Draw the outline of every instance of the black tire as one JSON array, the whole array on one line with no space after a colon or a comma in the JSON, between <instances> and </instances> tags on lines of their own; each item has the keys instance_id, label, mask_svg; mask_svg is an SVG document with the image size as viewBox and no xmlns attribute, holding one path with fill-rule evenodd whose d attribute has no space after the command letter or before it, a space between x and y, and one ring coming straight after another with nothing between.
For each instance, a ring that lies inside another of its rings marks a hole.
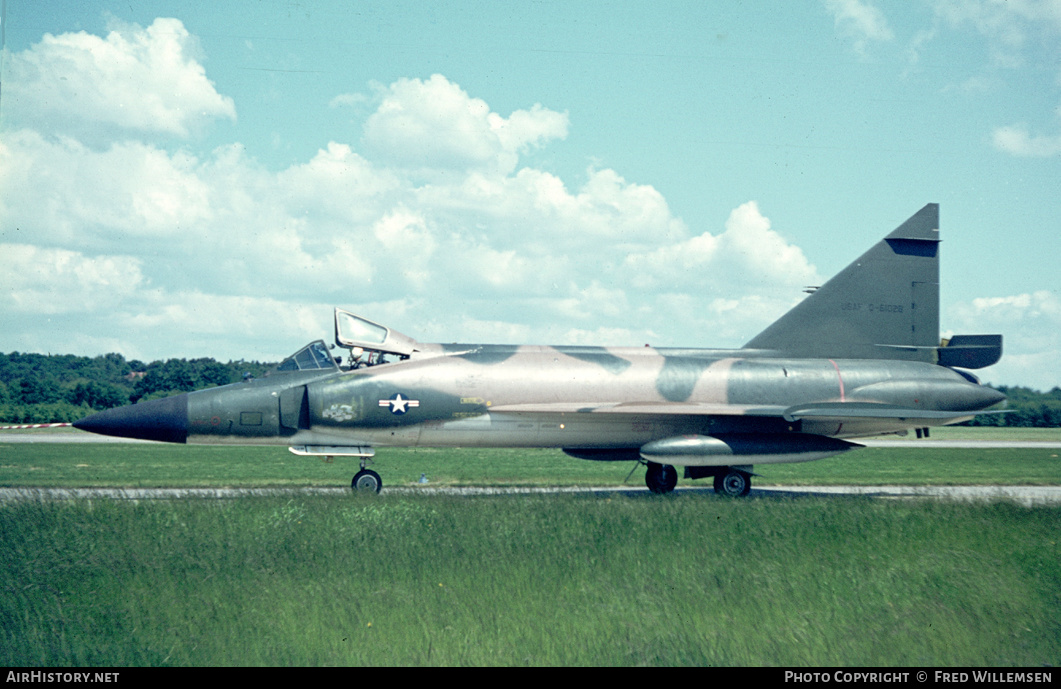
<instances>
[{"instance_id":1,"label":"black tire","mask_svg":"<svg viewBox=\"0 0 1061 689\"><path fill-rule=\"evenodd\" d=\"M751 487L751 476L743 472L731 469L724 473L717 474L714 479L714 488L716 493L729 497L745 497L750 493Z\"/></svg>"},{"instance_id":2,"label":"black tire","mask_svg":"<svg viewBox=\"0 0 1061 689\"><path fill-rule=\"evenodd\" d=\"M673 491L677 483L678 477L676 469L672 466L649 462L647 468L645 479L646 484L650 491L657 494L665 494Z\"/></svg>"},{"instance_id":3,"label":"black tire","mask_svg":"<svg viewBox=\"0 0 1061 689\"><path fill-rule=\"evenodd\" d=\"M378 494L381 490L382 486L382 481L380 476L376 472L366 469L361 469L353 478L351 484L352 489L356 492L364 492L373 491Z\"/></svg>"}]
</instances>

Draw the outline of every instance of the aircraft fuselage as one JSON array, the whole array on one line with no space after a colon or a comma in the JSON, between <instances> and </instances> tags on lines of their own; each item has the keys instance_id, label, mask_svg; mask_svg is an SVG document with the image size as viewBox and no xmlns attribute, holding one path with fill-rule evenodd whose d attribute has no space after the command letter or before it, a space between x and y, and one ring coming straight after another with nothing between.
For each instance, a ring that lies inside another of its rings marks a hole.
<instances>
[{"instance_id":1,"label":"aircraft fuselage","mask_svg":"<svg viewBox=\"0 0 1061 689\"><path fill-rule=\"evenodd\" d=\"M445 353L348 372L279 374L259 380L188 394L187 442L309 445L546 447L581 448L635 448L658 439L689 434L764 433L802 433L844 438L901 431L912 424L898 418L786 420L778 411L812 403L871 403L927 412L950 412L948 423L998 401L1002 396L944 367L919 362L752 358L739 351L527 346L492 346L457 348L459 353ZM919 426L938 425L944 421L927 417Z\"/></svg>"}]
</instances>

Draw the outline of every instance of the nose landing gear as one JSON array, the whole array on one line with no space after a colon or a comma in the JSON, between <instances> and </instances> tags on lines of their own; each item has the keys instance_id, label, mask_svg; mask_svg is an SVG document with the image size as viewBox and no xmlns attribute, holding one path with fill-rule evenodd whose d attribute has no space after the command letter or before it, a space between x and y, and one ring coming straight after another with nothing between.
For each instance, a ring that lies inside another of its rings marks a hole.
<instances>
[{"instance_id":1,"label":"nose landing gear","mask_svg":"<svg viewBox=\"0 0 1061 689\"><path fill-rule=\"evenodd\" d=\"M372 491L379 493L382 487L382 480L378 473L368 469L363 469L353 476L351 484L352 489L357 492L368 492Z\"/></svg>"},{"instance_id":2,"label":"nose landing gear","mask_svg":"<svg viewBox=\"0 0 1061 689\"><path fill-rule=\"evenodd\" d=\"M351 487L354 491L372 491L379 493L382 487L382 481L378 473L366 468L366 463L371 462L375 452L371 446L333 446L300 445L289 447L289 451L300 456L318 456L326 463L332 463L335 457L358 457L360 461L360 471L352 478Z\"/></svg>"},{"instance_id":3,"label":"nose landing gear","mask_svg":"<svg viewBox=\"0 0 1061 689\"><path fill-rule=\"evenodd\" d=\"M355 474L350 485L354 491L367 493L373 491L378 494L381 490L382 486L382 480L379 474L372 470L366 468L366 458L362 457L360 463L360 471Z\"/></svg>"}]
</instances>

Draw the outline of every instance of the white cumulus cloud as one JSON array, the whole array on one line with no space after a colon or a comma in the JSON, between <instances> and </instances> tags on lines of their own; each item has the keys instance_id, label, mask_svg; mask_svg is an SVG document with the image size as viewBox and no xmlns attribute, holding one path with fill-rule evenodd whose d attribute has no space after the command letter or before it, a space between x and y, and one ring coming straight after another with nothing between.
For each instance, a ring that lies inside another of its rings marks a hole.
<instances>
[{"instance_id":1,"label":"white cumulus cloud","mask_svg":"<svg viewBox=\"0 0 1061 689\"><path fill-rule=\"evenodd\" d=\"M385 89L379 107L365 122L363 141L368 150L404 168L420 171L462 171L471 170L494 171L504 174L512 172L517 162L519 153L548 140L567 137L568 115L549 110L536 103L531 109L516 111L507 118L492 111L483 100L470 97L464 90L437 73L428 79L400 79Z\"/></svg>"},{"instance_id":2,"label":"white cumulus cloud","mask_svg":"<svg viewBox=\"0 0 1061 689\"><path fill-rule=\"evenodd\" d=\"M4 105L7 115L18 123L59 132L85 134L103 126L184 137L201 124L217 118L236 119L233 99L220 95L206 75L203 65L195 58L196 42L179 19L157 18L147 29L134 25L117 27L104 38L83 32L44 36L40 42L8 58L8 77L4 85Z\"/></svg>"},{"instance_id":3,"label":"white cumulus cloud","mask_svg":"<svg viewBox=\"0 0 1061 689\"><path fill-rule=\"evenodd\" d=\"M1027 385L1044 391L1061 385L1061 372L1055 364L1061 357L1061 298L1056 291L1040 290L1014 295L975 298L957 304L949 310L947 325L955 333L1001 333L1003 337L1003 356L999 363L977 374L987 382L1003 383L1011 380L1031 381Z\"/></svg>"},{"instance_id":4,"label":"white cumulus cloud","mask_svg":"<svg viewBox=\"0 0 1061 689\"><path fill-rule=\"evenodd\" d=\"M832 14L837 31L843 36L852 40L856 51L861 54L865 53L870 42L887 42L893 39L894 35L882 11L873 4L864 0L823 0L826 9Z\"/></svg>"},{"instance_id":5,"label":"white cumulus cloud","mask_svg":"<svg viewBox=\"0 0 1061 689\"><path fill-rule=\"evenodd\" d=\"M739 346L801 296L800 286L821 282L801 251L776 232L754 201L741 205L719 226L691 231L654 186L629 180L614 169L590 167L579 186L523 162L529 150L565 139L569 116L536 103L503 115L444 76L397 80L358 105L367 109L362 132L351 141L328 141L312 156L278 171L265 168L237 141L209 151L168 150L150 139L160 132L182 134L210 117L234 117L234 105L215 91L192 51L195 42L177 20L159 20L146 29L121 29L101 38L80 33L49 37L20 56L23 93L24 118L0 140L0 243L4 243L0 348L56 350L51 341L117 348L131 356L281 357L309 338L329 337L330 304L351 308L417 338L440 341L576 342L601 344ZM48 121L58 107L81 110L85 121L102 118L90 100L132 84L148 96L138 116L117 115L88 143L75 128L57 131ZM75 70L85 90L53 106L40 100L64 70ZM146 72L148 66L174 78L188 99L169 101ZM62 323L39 315L62 314Z\"/></svg>"},{"instance_id":6,"label":"white cumulus cloud","mask_svg":"<svg viewBox=\"0 0 1061 689\"><path fill-rule=\"evenodd\" d=\"M1055 135L1031 135L1026 125L1021 124L997 128L992 134L992 142L997 149L1018 157L1053 157L1061 155L1061 134Z\"/></svg>"},{"instance_id":7,"label":"white cumulus cloud","mask_svg":"<svg viewBox=\"0 0 1061 689\"><path fill-rule=\"evenodd\" d=\"M144 286L144 279L140 269L141 263L138 259L126 256L89 257L78 252L60 249L48 249L22 244L0 244L0 292L10 312L28 314L48 314L81 313L88 310L112 307L135 293Z\"/></svg>"},{"instance_id":8,"label":"white cumulus cloud","mask_svg":"<svg viewBox=\"0 0 1061 689\"><path fill-rule=\"evenodd\" d=\"M635 276L635 283L643 287L684 284L710 289L716 293L732 292L735 286L742 290L781 285L788 287L810 284L820 280L814 267L807 260L799 248L790 244L772 229L769 219L763 216L756 202L750 201L732 211L721 233L714 235L708 232L643 253L633 253L626 258L625 265Z\"/></svg>"}]
</instances>

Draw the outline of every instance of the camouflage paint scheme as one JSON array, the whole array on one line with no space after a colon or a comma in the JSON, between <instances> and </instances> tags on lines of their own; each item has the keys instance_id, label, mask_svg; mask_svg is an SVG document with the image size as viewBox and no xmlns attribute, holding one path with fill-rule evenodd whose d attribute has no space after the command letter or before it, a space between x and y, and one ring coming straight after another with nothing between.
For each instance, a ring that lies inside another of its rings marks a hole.
<instances>
[{"instance_id":1,"label":"camouflage paint scheme","mask_svg":"<svg viewBox=\"0 0 1061 689\"><path fill-rule=\"evenodd\" d=\"M739 350L425 344L348 312L336 309L336 343L351 349L351 368L340 367L321 340L307 345L265 378L102 412L76 423L77 427L104 434L193 443L283 444L299 454L362 457L362 467L353 486L379 490L380 478L363 465L379 446L555 447L586 460L638 460L647 464L646 482L656 493L673 490L679 465L688 478L714 477L716 490L733 495L748 494L753 464L809 461L860 447L843 439L916 430L965 420L1005 398L954 366L979 369L1001 357L1000 335L956 336L942 346L938 338L938 205L929 204Z\"/></svg>"}]
</instances>

